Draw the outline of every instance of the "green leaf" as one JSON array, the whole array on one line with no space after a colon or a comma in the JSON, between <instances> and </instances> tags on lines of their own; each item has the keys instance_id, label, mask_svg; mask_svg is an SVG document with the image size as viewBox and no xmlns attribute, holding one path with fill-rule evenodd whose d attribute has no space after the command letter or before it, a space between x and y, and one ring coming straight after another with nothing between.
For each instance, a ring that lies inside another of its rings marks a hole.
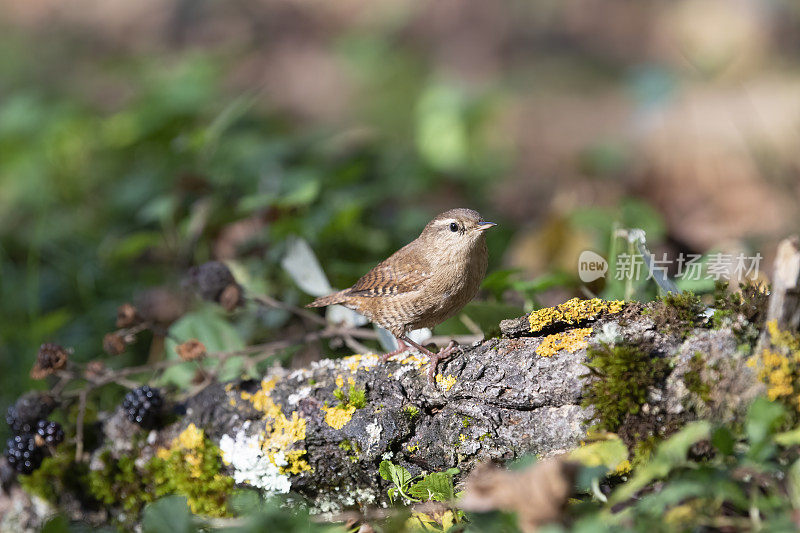
<instances>
[{"instance_id":1,"label":"green leaf","mask_svg":"<svg viewBox=\"0 0 800 533\"><path fill-rule=\"evenodd\" d=\"M711 439L712 445L724 455L733 455L736 440L729 428L722 426L723 427L716 428L713 433Z\"/></svg>"},{"instance_id":2,"label":"green leaf","mask_svg":"<svg viewBox=\"0 0 800 533\"><path fill-rule=\"evenodd\" d=\"M443 471L438 473L431 473L413 485L410 489L411 495L424 501L438 501L442 502L454 499L454 493L452 477Z\"/></svg>"},{"instance_id":3,"label":"green leaf","mask_svg":"<svg viewBox=\"0 0 800 533\"><path fill-rule=\"evenodd\" d=\"M383 479L392 482L402 491L411 480L412 476L408 470L401 466L395 465L389 461L383 460L380 464L379 469L379 473Z\"/></svg>"},{"instance_id":4,"label":"green leaf","mask_svg":"<svg viewBox=\"0 0 800 533\"><path fill-rule=\"evenodd\" d=\"M454 335L471 333L464 323L464 316L478 327L482 332L487 333L497 329L501 320L518 317L524 313L523 309L517 306L487 302L471 302L465 306L463 310L455 316L436 326L436 333L440 335Z\"/></svg>"},{"instance_id":5,"label":"green leaf","mask_svg":"<svg viewBox=\"0 0 800 533\"><path fill-rule=\"evenodd\" d=\"M496 270L488 274L484 279L480 288L490 291L497 300L501 299L504 292L511 288L512 278L513 277L522 272L522 269L516 268L504 269Z\"/></svg>"},{"instance_id":6,"label":"green leaf","mask_svg":"<svg viewBox=\"0 0 800 533\"><path fill-rule=\"evenodd\" d=\"M70 533L69 521L62 515L56 515L48 520L41 528L41 533Z\"/></svg>"},{"instance_id":7,"label":"green leaf","mask_svg":"<svg viewBox=\"0 0 800 533\"><path fill-rule=\"evenodd\" d=\"M142 530L146 533L189 533L195 530L192 525L191 513L187 505L186 497L181 496L168 496L150 504L143 511Z\"/></svg>"},{"instance_id":8,"label":"green leaf","mask_svg":"<svg viewBox=\"0 0 800 533\"><path fill-rule=\"evenodd\" d=\"M669 482L660 490L644 497L637 504L637 509L655 516L661 516L670 507L694 498L701 499L712 498L718 501L725 501L730 505L734 505L743 510L748 509L749 503L748 499L739 486L733 481L717 475L712 471L706 470L701 472L694 473L685 479L680 479Z\"/></svg>"},{"instance_id":9,"label":"green leaf","mask_svg":"<svg viewBox=\"0 0 800 533\"><path fill-rule=\"evenodd\" d=\"M770 457L775 452L775 446L771 438L786 417L786 409L777 402L772 402L762 396L753 402L748 411L745 423L745 432L748 438L750 446L747 456L756 461L762 461Z\"/></svg>"},{"instance_id":10,"label":"green leaf","mask_svg":"<svg viewBox=\"0 0 800 533\"><path fill-rule=\"evenodd\" d=\"M612 495L610 503L615 504L630 498L638 491L654 480L664 478L674 469L688 464L687 454L692 445L698 442L709 438L711 431L709 421L697 421L688 424L680 431L658 446L652 459L637 470L629 481L619 487Z\"/></svg>"},{"instance_id":11,"label":"green leaf","mask_svg":"<svg viewBox=\"0 0 800 533\"><path fill-rule=\"evenodd\" d=\"M264 504L263 500L259 492L253 489L241 489L234 492L230 499L230 505L234 512L238 515L252 514L260 510Z\"/></svg>"},{"instance_id":12,"label":"green leaf","mask_svg":"<svg viewBox=\"0 0 800 533\"><path fill-rule=\"evenodd\" d=\"M800 460L796 460L788 470L787 481L789 496L792 503L792 507L796 509L800 508Z\"/></svg>"},{"instance_id":13,"label":"green leaf","mask_svg":"<svg viewBox=\"0 0 800 533\"><path fill-rule=\"evenodd\" d=\"M166 343L166 359L178 359L176 348L178 344L176 340L183 342L194 338L203 343L209 353L223 351L239 350L245 346L245 342L241 335L230 323L223 312L216 305L208 304L195 311L186 314L170 328L170 336ZM168 368L162 375L161 380L163 384L174 384L185 389L190 384L197 369L197 363L189 362ZM243 357L231 357L225 363L220 373L220 379L224 380L236 378L241 370ZM206 363L213 364L213 360Z\"/></svg>"},{"instance_id":14,"label":"green leaf","mask_svg":"<svg viewBox=\"0 0 800 533\"><path fill-rule=\"evenodd\" d=\"M569 454L570 459L579 462L587 467L604 466L609 470L614 470L628 459L628 449L620 438L617 437L591 443L577 448Z\"/></svg>"},{"instance_id":15,"label":"green leaf","mask_svg":"<svg viewBox=\"0 0 800 533\"><path fill-rule=\"evenodd\" d=\"M298 171L289 177L285 182L291 184L289 189L277 200L276 204L283 207L297 207L307 205L313 202L318 196L321 190L321 182L319 177L314 172L306 171Z\"/></svg>"},{"instance_id":16,"label":"green leaf","mask_svg":"<svg viewBox=\"0 0 800 533\"><path fill-rule=\"evenodd\" d=\"M800 427L794 429L776 434L774 437L775 442L781 445L786 447L800 445Z\"/></svg>"}]
</instances>

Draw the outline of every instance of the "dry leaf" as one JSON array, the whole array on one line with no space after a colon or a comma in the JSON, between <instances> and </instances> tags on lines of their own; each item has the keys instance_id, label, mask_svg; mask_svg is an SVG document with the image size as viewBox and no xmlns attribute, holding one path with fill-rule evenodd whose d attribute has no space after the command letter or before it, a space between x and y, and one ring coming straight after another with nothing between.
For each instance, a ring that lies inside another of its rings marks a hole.
<instances>
[{"instance_id":1,"label":"dry leaf","mask_svg":"<svg viewBox=\"0 0 800 533\"><path fill-rule=\"evenodd\" d=\"M65 367L68 359L68 352L60 345L50 343L46 343L41 345L37 355L37 359L35 364L30 373L32 379L41 379Z\"/></svg>"},{"instance_id":2,"label":"dry leaf","mask_svg":"<svg viewBox=\"0 0 800 533\"><path fill-rule=\"evenodd\" d=\"M124 303L118 307L117 311L116 328L128 328L137 325L141 320L137 310L131 303Z\"/></svg>"},{"instance_id":3,"label":"dry leaf","mask_svg":"<svg viewBox=\"0 0 800 533\"><path fill-rule=\"evenodd\" d=\"M191 339L175 347L176 351L182 360L187 361L191 361L203 358L207 353L205 345L197 339Z\"/></svg>"},{"instance_id":4,"label":"dry leaf","mask_svg":"<svg viewBox=\"0 0 800 533\"><path fill-rule=\"evenodd\" d=\"M522 471L512 471L501 469L489 464L482 465L475 469L467 480L464 495L460 502L462 508L469 511L484 512L495 510L516 512L520 529L526 533L533 533L542 525L562 520L565 505L572 492L579 465L559 457L540 462Z\"/></svg>"}]
</instances>

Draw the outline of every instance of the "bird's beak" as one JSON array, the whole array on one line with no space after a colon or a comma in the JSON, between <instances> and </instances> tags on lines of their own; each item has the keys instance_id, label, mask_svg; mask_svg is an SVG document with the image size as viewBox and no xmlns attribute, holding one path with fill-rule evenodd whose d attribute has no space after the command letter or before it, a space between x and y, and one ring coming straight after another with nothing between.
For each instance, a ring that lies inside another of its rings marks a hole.
<instances>
[{"instance_id":1,"label":"bird's beak","mask_svg":"<svg viewBox=\"0 0 800 533\"><path fill-rule=\"evenodd\" d=\"M476 228L482 231L486 230L497 225L496 223L490 222L481 222Z\"/></svg>"}]
</instances>

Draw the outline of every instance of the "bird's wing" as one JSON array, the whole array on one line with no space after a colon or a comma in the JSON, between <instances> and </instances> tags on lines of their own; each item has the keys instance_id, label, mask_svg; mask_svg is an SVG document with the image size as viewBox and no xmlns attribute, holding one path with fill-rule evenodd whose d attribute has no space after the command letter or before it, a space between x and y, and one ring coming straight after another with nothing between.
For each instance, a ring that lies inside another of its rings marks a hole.
<instances>
[{"instance_id":1,"label":"bird's wing","mask_svg":"<svg viewBox=\"0 0 800 533\"><path fill-rule=\"evenodd\" d=\"M394 295L415 291L421 287L430 276L430 263L419 254L413 253L407 246L397 252L389 258L380 263L361 278L347 291L348 295L366 297Z\"/></svg>"}]
</instances>

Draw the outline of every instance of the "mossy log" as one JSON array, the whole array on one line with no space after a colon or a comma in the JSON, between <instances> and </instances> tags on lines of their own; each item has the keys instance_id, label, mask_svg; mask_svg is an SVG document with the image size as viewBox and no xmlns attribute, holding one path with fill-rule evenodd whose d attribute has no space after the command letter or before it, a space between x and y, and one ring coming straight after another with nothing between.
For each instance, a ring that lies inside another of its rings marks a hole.
<instances>
[{"instance_id":1,"label":"mossy log","mask_svg":"<svg viewBox=\"0 0 800 533\"><path fill-rule=\"evenodd\" d=\"M183 453L196 462L196 445L220 453L220 475L232 476L236 483L254 485L266 492L292 492L307 498L318 511L329 512L353 506L386 505L388 484L377 473L382 459L402 465L414 474L459 468L464 476L481 460L508 461L525 455L552 456L579 446L591 425L618 433L633 452L646 452L646 444L664 437L689 420L701 417L735 418L762 388L752 370L745 364L748 357L739 328L725 325L714 329L709 318L696 312L697 301L679 301L634 304L590 310L587 316L565 316L565 308L557 308L545 325L533 333L530 316L501 323L501 336L460 348L449 360L440 364L435 383L428 382L426 358L407 353L382 363L375 355L359 355L337 360L323 360L296 371L276 367L260 380L243 380L211 385L179 406L182 413L171 425L148 432L129 422L121 410L100 419L101 446L91 452L90 467L100 481L110 459L132 456L138 468L154 458ZM626 346L628 366L609 370L597 362L605 354L614 362L616 346ZM81 516L80 498L73 498L69 514Z\"/></svg>"}]
</instances>

